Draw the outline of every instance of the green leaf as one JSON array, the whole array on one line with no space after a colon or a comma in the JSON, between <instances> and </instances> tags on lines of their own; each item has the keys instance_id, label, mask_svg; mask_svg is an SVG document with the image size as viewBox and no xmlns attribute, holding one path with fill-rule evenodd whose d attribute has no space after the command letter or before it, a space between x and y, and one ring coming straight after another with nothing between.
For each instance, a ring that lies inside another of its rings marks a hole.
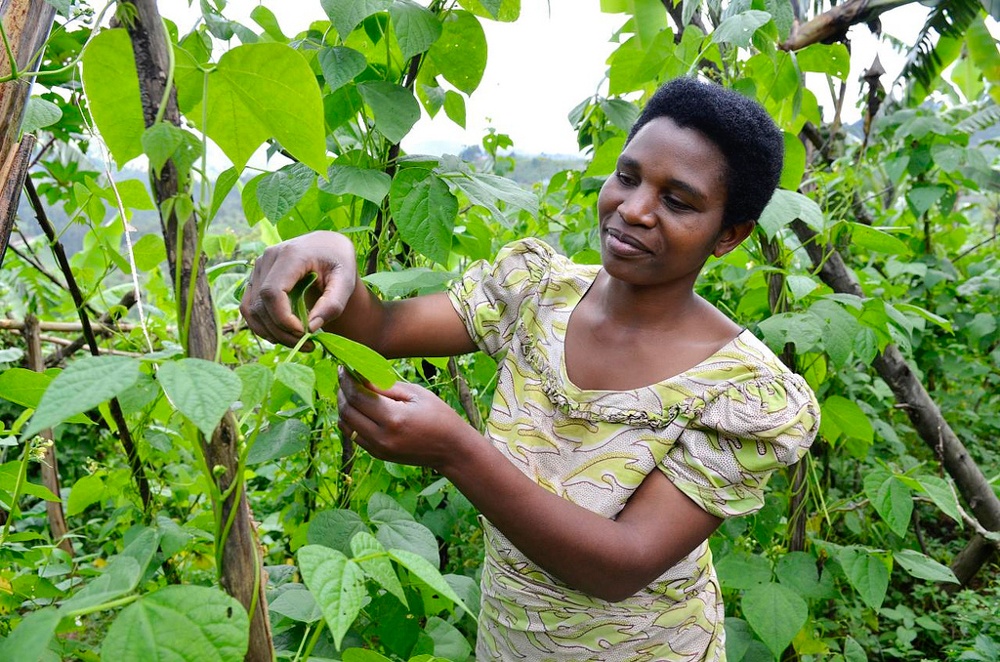
<instances>
[{"instance_id":1,"label":"green leaf","mask_svg":"<svg viewBox=\"0 0 1000 662\"><path fill-rule=\"evenodd\" d=\"M51 641L62 617L59 611L53 607L47 607L28 613L8 637L0 642L0 659L21 662L37 662L45 656Z\"/></svg>"},{"instance_id":2,"label":"green leaf","mask_svg":"<svg viewBox=\"0 0 1000 662\"><path fill-rule=\"evenodd\" d=\"M234 371L243 384L239 400L243 406L244 410L248 410L261 403L270 391L273 378L273 373L266 367L257 363L248 363L236 367Z\"/></svg>"},{"instance_id":3,"label":"green leaf","mask_svg":"<svg viewBox=\"0 0 1000 662\"><path fill-rule=\"evenodd\" d=\"M220 590L194 585L170 585L144 596L124 609L113 622L101 646L101 659L105 662L120 662L124 660L170 660L180 662L241 662L248 648L249 617L240 603Z\"/></svg>"},{"instance_id":4,"label":"green leaf","mask_svg":"<svg viewBox=\"0 0 1000 662\"><path fill-rule=\"evenodd\" d=\"M419 555L436 568L439 566L440 560L437 541L430 529L414 520L413 516L392 498L382 493L376 492L371 495L368 505L368 515L371 522L377 526L377 539L384 547L402 549Z\"/></svg>"},{"instance_id":5,"label":"green leaf","mask_svg":"<svg viewBox=\"0 0 1000 662\"><path fill-rule=\"evenodd\" d=\"M323 332L319 332L313 336L336 360L346 366L376 387L383 389L388 389L398 381L398 376L390 363L378 353L364 345L334 334Z\"/></svg>"},{"instance_id":6,"label":"green leaf","mask_svg":"<svg viewBox=\"0 0 1000 662\"><path fill-rule=\"evenodd\" d=\"M342 46L324 48L320 50L317 57L325 80L331 92L336 90L352 80L367 68L367 60L363 54L353 49Z\"/></svg>"},{"instance_id":7,"label":"green leaf","mask_svg":"<svg viewBox=\"0 0 1000 662\"><path fill-rule=\"evenodd\" d=\"M113 563L108 566L101 575L87 584L83 588L62 604L63 613L67 613L100 605L122 596L136 588L142 575L142 570L136 560L128 556L115 558Z\"/></svg>"},{"instance_id":8,"label":"green leaf","mask_svg":"<svg viewBox=\"0 0 1000 662\"><path fill-rule=\"evenodd\" d=\"M806 155L805 148L801 140L795 135L786 131L783 133L784 143L784 162L779 185L781 189L796 190L801 183L806 168Z\"/></svg>"},{"instance_id":9,"label":"green leaf","mask_svg":"<svg viewBox=\"0 0 1000 662\"><path fill-rule=\"evenodd\" d=\"M207 220L211 221L216 215L233 187L239 179L239 174L235 168L228 168L217 176L213 189L212 200Z\"/></svg>"},{"instance_id":10,"label":"green leaf","mask_svg":"<svg viewBox=\"0 0 1000 662\"><path fill-rule=\"evenodd\" d=\"M769 239L773 239L778 231L796 219L800 219L808 226L818 232L822 232L825 224L823 213L815 201L799 193L783 189L777 189L762 213L758 223Z\"/></svg>"},{"instance_id":11,"label":"green leaf","mask_svg":"<svg viewBox=\"0 0 1000 662\"><path fill-rule=\"evenodd\" d=\"M312 593L304 587L286 589L269 603L269 611L289 618L298 622L313 623L321 619L323 615Z\"/></svg>"},{"instance_id":12,"label":"green leaf","mask_svg":"<svg viewBox=\"0 0 1000 662\"><path fill-rule=\"evenodd\" d=\"M277 381L287 386L301 398L310 408L314 407L315 371L310 367L302 364L285 362L278 364L275 370L275 377Z\"/></svg>"},{"instance_id":13,"label":"green leaf","mask_svg":"<svg viewBox=\"0 0 1000 662\"><path fill-rule=\"evenodd\" d=\"M828 417L845 436L863 441L869 444L873 443L874 433L873 426L867 416L856 403L841 396L834 395L828 397L821 405L822 417Z\"/></svg>"},{"instance_id":14,"label":"green leaf","mask_svg":"<svg viewBox=\"0 0 1000 662\"><path fill-rule=\"evenodd\" d=\"M392 4L392 0L353 0L346 2L339 0L321 0L321 6L328 16L341 39L345 40L358 24L372 14L389 9Z\"/></svg>"},{"instance_id":15,"label":"green leaf","mask_svg":"<svg viewBox=\"0 0 1000 662\"><path fill-rule=\"evenodd\" d=\"M146 234L133 244L133 253L137 269L144 272L150 271L166 261L166 254L165 245L161 235L157 234Z\"/></svg>"},{"instance_id":16,"label":"green leaf","mask_svg":"<svg viewBox=\"0 0 1000 662\"><path fill-rule=\"evenodd\" d=\"M947 480L934 476L918 476L915 480L937 507L961 526L963 524L958 499L952 486Z\"/></svg>"},{"instance_id":17,"label":"green leaf","mask_svg":"<svg viewBox=\"0 0 1000 662\"><path fill-rule=\"evenodd\" d=\"M360 612L365 595L364 574L359 565L337 550L317 545L308 545L299 549L297 553L298 563L305 583L313 594L323 614L335 644L339 649L345 634Z\"/></svg>"},{"instance_id":18,"label":"green leaf","mask_svg":"<svg viewBox=\"0 0 1000 662\"><path fill-rule=\"evenodd\" d=\"M350 194L358 196L379 205L390 190L391 178L387 173L377 170L360 168L354 166L333 164L328 169L328 181L319 181L319 189L334 195Z\"/></svg>"},{"instance_id":19,"label":"green leaf","mask_svg":"<svg viewBox=\"0 0 1000 662\"><path fill-rule=\"evenodd\" d=\"M438 657L456 662L463 662L468 659L472 652L472 648L462 633L451 624L437 616L430 616L425 626L425 631L434 642L434 655Z\"/></svg>"},{"instance_id":20,"label":"green leaf","mask_svg":"<svg viewBox=\"0 0 1000 662\"><path fill-rule=\"evenodd\" d=\"M287 43L288 39L282 32L276 17L272 11L261 5L257 5L251 12L250 16L260 27L264 29L265 33L277 42Z\"/></svg>"},{"instance_id":21,"label":"green leaf","mask_svg":"<svg viewBox=\"0 0 1000 662\"><path fill-rule=\"evenodd\" d=\"M798 64L800 69L805 72L815 72L827 74L846 81L850 70L850 54L845 45L839 42L832 44L814 44L800 50L796 54Z\"/></svg>"},{"instance_id":22,"label":"green leaf","mask_svg":"<svg viewBox=\"0 0 1000 662\"><path fill-rule=\"evenodd\" d=\"M285 44L261 42L239 46L225 53L209 76L206 104L206 125L202 127L202 107L195 107L187 116L213 140L240 171L255 151L269 138L274 138L294 157L318 173L324 172L326 167L325 125L322 98L314 74L301 54Z\"/></svg>"},{"instance_id":23,"label":"green leaf","mask_svg":"<svg viewBox=\"0 0 1000 662\"><path fill-rule=\"evenodd\" d=\"M716 568L719 580L723 587L730 589L748 589L758 585L770 582L772 575L772 570L769 561L762 556L733 552L721 558L717 564Z\"/></svg>"},{"instance_id":24,"label":"green leaf","mask_svg":"<svg viewBox=\"0 0 1000 662\"><path fill-rule=\"evenodd\" d=\"M427 57L444 78L456 88L467 95L472 94L481 82L486 67L487 49L485 34L479 20L471 13L464 11L451 11L444 17L442 33L427 52Z\"/></svg>"},{"instance_id":25,"label":"green leaf","mask_svg":"<svg viewBox=\"0 0 1000 662\"><path fill-rule=\"evenodd\" d=\"M373 111L375 128L392 143L399 143L421 117L419 104L411 91L399 85L386 81L369 81L358 84L357 89L364 101Z\"/></svg>"},{"instance_id":26,"label":"green leaf","mask_svg":"<svg viewBox=\"0 0 1000 662\"><path fill-rule=\"evenodd\" d=\"M0 496L4 496L5 499L10 497L13 493L20 469L20 460L13 460L4 464L0 465ZM21 496L26 495L33 496L47 501L56 502L61 502L60 498L54 494L46 487L25 480L21 485ZM2 494L6 492L6 497Z\"/></svg>"},{"instance_id":27,"label":"green leaf","mask_svg":"<svg viewBox=\"0 0 1000 662\"><path fill-rule=\"evenodd\" d=\"M103 355L87 357L74 361L52 381L42 397L27 429L23 434L25 438L33 436L43 429L50 428L74 415L87 411L116 396L132 386L138 381L140 373L140 361L129 357Z\"/></svg>"},{"instance_id":28,"label":"green leaf","mask_svg":"<svg viewBox=\"0 0 1000 662\"><path fill-rule=\"evenodd\" d=\"M894 236L876 228L860 223L849 223L851 230L851 239L853 244L875 252L898 255L908 255L913 251L902 241Z\"/></svg>"},{"instance_id":29,"label":"green leaf","mask_svg":"<svg viewBox=\"0 0 1000 662\"><path fill-rule=\"evenodd\" d=\"M291 418L274 424L258 434L253 446L249 452L246 461L248 465L253 465L271 461L300 452L308 448L311 431L300 419Z\"/></svg>"},{"instance_id":30,"label":"green leaf","mask_svg":"<svg viewBox=\"0 0 1000 662\"><path fill-rule=\"evenodd\" d=\"M848 636L844 643L843 650L845 662L868 662L868 657L863 648L856 640L849 636Z\"/></svg>"},{"instance_id":31,"label":"green leaf","mask_svg":"<svg viewBox=\"0 0 1000 662\"><path fill-rule=\"evenodd\" d=\"M748 624L745 620L733 617L726 617L724 621L724 629L726 636L725 642L726 658L735 662L743 660L745 655L753 640L753 635Z\"/></svg>"},{"instance_id":32,"label":"green leaf","mask_svg":"<svg viewBox=\"0 0 1000 662\"><path fill-rule=\"evenodd\" d=\"M869 549L853 546L836 548L836 557L844 571L850 584L856 589L864 602L873 609L878 610L881 606L885 596L889 581L890 569L885 558L881 555Z\"/></svg>"},{"instance_id":33,"label":"green leaf","mask_svg":"<svg viewBox=\"0 0 1000 662\"><path fill-rule=\"evenodd\" d=\"M941 185L927 185L923 186L915 186L906 193L906 199L913 214L918 218L924 215L948 191L948 187Z\"/></svg>"},{"instance_id":34,"label":"green leaf","mask_svg":"<svg viewBox=\"0 0 1000 662\"><path fill-rule=\"evenodd\" d=\"M913 508L913 502L910 490L898 479L887 471L881 470L875 470L866 474L864 478L864 490L870 501L880 516L898 536L903 537L908 529Z\"/></svg>"},{"instance_id":35,"label":"green leaf","mask_svg":"<svg viewBox=\"0 0 1000 662\"><path fill-rule=\"evenodd\" d=\"M316 180L316 174L300 162L282 167L279 171L269 173L257 182L256 196L261 210L270 221L276 222L285 216L302 198Z\"/></svg>"},{"instance_id":36,"label":"green leaf","mask_svg":"<svg viewBox=\"0 0 1000 662\"><path fill-rule=\"evenodd\" d=\"M757 10L750 10L734 15L725 18L712 33L712 42L719 44L731 43L744 48L748 48L754 33L761 27L771 20L771 16L768 12Z\"/></svg>"},{"instance_id":37,"label":"green leaf","mask_svg":"<svg viewBox=\"0 0 1000 662\"><path fill-rule=\"evenodd\" d=\"M444 107L447 117L462 128L466 128L466 107L465 98L460 94L451 90L446 90L444 96Z\"/></svg>"},{"instance_id":38,"label":"green leaf","mask_svg":"<svg viewBox=\"0 0 1000 662\"><path fill-rule=\"evenodd\" d=\"M413 2L393 2L389 8L394 30L404 59L408 60L415 55L427 51L440 36L442 32L441 22L432 12Z\"/></svg>"},{"instance_id":39,"label":"green leaf","mask_svg":"<svg viewBox=\"0 0 1000 662\"><path fill-rule=\"evenodd\" d=\"M497 205L502 202L509 208L519 209L536 216L538 212L538 199L536 195L526 190L510 179L486 173L478 173L471 170L463 163L455 163L456 157L442 157L442 168L453 171L444 175L448 182L463 191L472 202L488 209L498 223L508 226L509 222Z\"/></svg>"},{"instance_id":40,"label":"green leaf","mask_svg":"<svg viewBox=\"0 0 1000 662\"><path fill-rule=\"evenodd\" d=\"M89 43L83 53L83 83L89 108L94 122L119 168L144 152L141 138L145 129L145 121L140 97L139 82L131 42L127 31L123 28L101 30Z\"/></svg>"},{"instance_id":41,"label":"green leaf","mask_svg":"<svg viewBox=\"0 0 1000 662\"><path fill-rule=\"evenodd\" d=\"M442 264L446 264L450 253L455 221L458 211L458 203L447 184L431 172L421 168L405 168L395 175L390 190L390 208L402 239L422 254Z\"/></svg>"},{"instance_id":42,"label":"green leaf","mask_svg":"<svg viewBox=\"0 0 1000 662\"><path fill-rule=\"evenodd\" d=\"M422 267L417 267L396 271L389 271L377 272L364 277L364 281L376 287L382 293L383 298L390 299L402 297L414 292L440 291L446 283L454 279L456 274L449 272L437 271Z\"/></svg>"},{"instance_id":43,"label":"green leaf","mask_svg":"<svg viewBox=\"0 0 1000 662\"><path fill-rule=\"evenodd\" d=\"M405 594L385 549L369 531L360 531L353 536L350 545L354 559L360 566L366 575L399 599L404 606L408 606Z\"/></svg>"},{"instance_id":44,"label":"green leaf","mask_svg":"<svg viewBox=\"0 0 1000 662\"><path fill-rule=\"evenodd\" d=\"M343 662L393 662L390 658L384 656L374 651L357 648L351 648L345 650L342 657ZM418 658L411 658L409 662L413 662Z\"/></svg>"},{"instance_id":45,"label":"green leaf","mask_svg":"<svg viewBox=\"0 0 1000 662\"><path fill-rule=\"evenodd\" d=\"M161 170L164 164L169 160L176 150L185 143L185 132L170 122L161 122L145 129L141 137L142 149L149 159L150 166L157 172Z\"/></svg>"},{"instance_id":46,"label":"green leaf","mask_svg":"<svg viewBox=\"0 0 1000 662\"><path fill-rule=\"evenodd\" d=\"M344 509L334 509L319 512L310 521L307 532L307 540L309 544L323 545L339 551L346 556L352 554L351 542L357 533L368 532L368 528L357 513Z\"/></svg>"},{"instance_id":47,"label":"green leaf","mask_svg":"<svg viewBox=\"0 0 1000 662\"><path fill-rule=\"evenodd\" d=\"M24 135L59 122L63 115L61 108L54 103L40 97L33 96L28 99L25 107L24 114L20 130Z\"/></svg>"},{"instance_id":48,"label":"green leaf","mask_svg":"<svg viewBox=\"0 0 1000 662\"><path fill-rule=\"evenodd\" d=\"M894 559L911 575L918 578L936 582L944 582L957 584L961 583L950 568L915 550L906 549L893 552Z\"/></svg>"},{"instance_id":49,"label":"green leaf","mask_svg":"<svg viewBox=\"0 0 1000 662\"><path fill-rule=\"evenodd\" d=\"M792 590L780 584L768 583L748 589L742 597L741 606L748 623L776 657L781 654L805 623L808 617L808 607L804 600Z\"/></svg>"},{"instance_id":50,"label":"green leaf","mask_svg":"<svg viewBox=\"0 0 1000 662\"><path fill-rule=\"evenodd\" d=\"M73 484L67 502L66 516L72 517L79 514L91 505L101 500L105 491L105 484L103 472L90 475L86 475L82 477Z\"/></svg>"},{"instance_id":51,"label":"green leaf","mask_svg":"<svg viewBox=\"0 0 1000 662\"><path fill-rule=\"evenodd\" d=\"M458 595L441 575L438 570L420 555L402 549L389 549L390 557L408 570L414 575L433 589L459 606L476 621L475 613L468 608Z\"/></svg>"},{"instance_id":52,"label":"green leaf","mask_svg":"<svg viewBox=\"0 0 1000 662\"><path fill-rule=\"evenodd\" d=\"M167 397L173 406L193 423L209 439L225 414L239 398L243 388L241 380L233 371L226 367L214 362L195 358L185 358L178 361L167 362L161 365L156 376Z\"/></svg>"},{"instance_id":53,"label":"green leaf","mask_svg":"<svg viewBox=\"0 0 1000 662\"><path fill-rule=\"evenodd\" d=\"M777 562L775 571L780 583L792 589L799 595L805 598L821 598L825 593L824 588L821 584L816 559L808 553L795 551L785 554Z\"/></svg>"},{"instance_id":54,"label":"green leaf","mask_svg":"<svg viewBox=\"0 0 1000 662\"><path fill-rule=\"evenodd\" d=\"M0 373L0 398L27 408L36 408L48 386L52 382L53 378L50 374L37 372L23 368L15 367Z\"/></svg>"}]
</instances>

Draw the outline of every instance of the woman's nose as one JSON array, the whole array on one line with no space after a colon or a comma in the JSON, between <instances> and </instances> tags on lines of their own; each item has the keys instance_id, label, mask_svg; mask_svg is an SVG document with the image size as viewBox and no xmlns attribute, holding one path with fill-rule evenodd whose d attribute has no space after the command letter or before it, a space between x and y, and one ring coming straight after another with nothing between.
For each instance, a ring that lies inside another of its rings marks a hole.
<instances>
[{"instance_id":1,"label":"woman's nose","mask_svg":"<svg viewBox=\"0 0 1000 662\"><path fill-rule=\"evenodd\" d=\"M656 216L655 212L657 201L656 196L644 191L642 186L631 191L619 204L618 211L624 221L628 224L650 226L656 223Z\"/></svg>"}]
</instances>

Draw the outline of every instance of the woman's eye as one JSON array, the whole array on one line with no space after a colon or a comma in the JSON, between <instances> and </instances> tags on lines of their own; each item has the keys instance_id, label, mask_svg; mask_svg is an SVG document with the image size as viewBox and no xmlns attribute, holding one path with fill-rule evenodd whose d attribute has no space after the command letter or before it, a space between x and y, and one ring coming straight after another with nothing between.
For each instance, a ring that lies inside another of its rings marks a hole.
<instances>
[{"instance_id":1,"label":"woman's eye","mask_svg":"<svg viewBox=\"0 0 1000 662\"><path fill-rule=\"evenodd\" d=\"M682 201L676 198L671 197L667 197L664 201L667 207L673 210L678 211L689 211L692 209L689 205Z\"/></svg>"},{"instance_id":2,"label":"woman's eye","mask_svg":"<svg viewBox=\"0 0 1000 662\"><path fill-rule=\"evenodd\" d=\"M619 181L626 186L630 186L635 184L635 179L631 175L617 170L616 175Z\"/></svg>"}]
</instances>

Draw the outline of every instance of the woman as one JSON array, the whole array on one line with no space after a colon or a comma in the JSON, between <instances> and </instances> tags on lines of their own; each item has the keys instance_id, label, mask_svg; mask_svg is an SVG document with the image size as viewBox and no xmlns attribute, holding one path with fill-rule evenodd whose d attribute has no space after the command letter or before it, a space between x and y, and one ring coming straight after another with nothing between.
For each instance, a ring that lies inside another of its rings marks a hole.
<instances>
[{"instance_id":1,"label":"woman","mask_svg":"<svg viewBox=\"0 0 1000 662\"><path fill-rule=\"evenodd\" d=\"M803 456L818 430L818 405L805 381L787 370L761 342L693 292L696 278L709 257L726 255L746 238L777 185L781 169L783 136L758 104L717 85L680 78L661 87L645 107L599 197L601 267L575 265L538 240L528 239L505 246L493 264L475 263L448 292L396 302L380 302L358 279L353 245L341 235L321 232L268 249L256 264L241 309L256 334L290 345L303 333L286 295L304 274L316 272L322 295L311 310L310 324L361 341L389 357L455 355L482 349L497 358L500 373L485 438L428 390L404 382L384 391L358 383L341 371L340 430L378 458L434 468L451 481L485 516L486 549L477 658L483 660L722 660L725 656L722 604L707 539L725 517L753 512L763 504L762 490L770 472Z\"/></svg>"}]
</instances>

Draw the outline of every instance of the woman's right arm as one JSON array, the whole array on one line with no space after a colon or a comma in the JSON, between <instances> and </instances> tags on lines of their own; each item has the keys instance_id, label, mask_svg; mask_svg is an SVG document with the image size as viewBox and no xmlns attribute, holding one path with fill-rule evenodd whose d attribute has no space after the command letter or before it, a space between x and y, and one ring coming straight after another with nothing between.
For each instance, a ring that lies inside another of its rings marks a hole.
<instances>
[{"instance_id":1,"label":"woman's right arm","mask_svg":"<svg viewBox=\"0 0 1000 662\"><path fill-rule=\"evenodd\" d=\"M316 298L309 311L309 328L314 331L320 328L358 341L391 358L414 356L448 356L471 352L477 348L446 294L441 293L385 303L370 292L357 273L355 248L349 239L339 233L320 231L301 236L268 248L256 261L242 298L240 309L250 329L263 338L290 346L295 344L306 331L293 310L289 294L301 280L311 273L317 274L309 298Z\"/></svg>"}]
</instances>

